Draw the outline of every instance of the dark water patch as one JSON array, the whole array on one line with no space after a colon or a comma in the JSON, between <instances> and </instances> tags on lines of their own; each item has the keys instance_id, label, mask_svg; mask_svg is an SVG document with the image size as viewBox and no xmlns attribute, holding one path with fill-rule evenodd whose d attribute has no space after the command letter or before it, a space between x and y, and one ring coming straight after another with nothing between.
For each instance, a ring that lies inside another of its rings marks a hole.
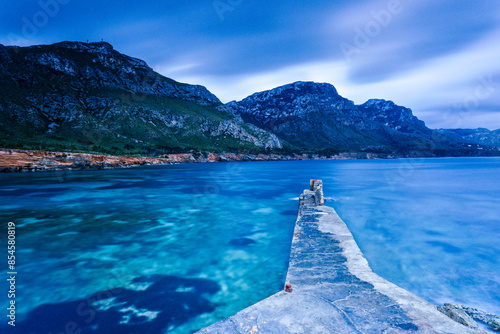
<instances>
[{"instance_id":1,"label":"dark water patch","mask_svg":"<svg viewBox=\"0 0 500 334\"><path fill-rule=\"evenodd\" d=\"M275 191L271 191L259 189L251 189L251 191L245 192L240 189L231 189L222 184L218 184L215 182L206 182L194 186L178 188L175 192L192 195L200 194L201 195L219 195L229 197L252 198L260 200L265 200L272 199L281 193Z\"/></svg>"},{"instance_id":2,"label":"dark water patch","mask_svg":"<svg viewBox=\"0 0 500 334\"><path fill-rule=\"evenodd\" d=\"M39 193L37 192L52 193L59 193L67 191L71 189L64 187L57 187L53 188L43 188L25 189L28 191L34 192Z\"/></svg>"},{"instance_id":3,"label":"dark water patch","mask_svg":"<svg viewBox=\"0 0 500 334\"><path fill-rule=\"evenodd\" d=\"M486 253L484 254L478 254L477 257L481 259L485 262L490 263L493 265L498 265L498 261L495 254L490 254ZM500 287L500 283L499 281L499 285Z\"/></svg>"},{"instance_id":4,"label":"dark water patch","mask_svg":"<svg viewBox=\"0 0 500 334\"><path fill-rule=\"evenodd\" d=\"M121 182L117 183L114 183L110 185L106 186L102 186L95 189L102 190L107 190L122 189L136 187L138 186L133 183L134 182Z\"/></svg>"},{"instance_id":5,"label":"dark water patch","mask_svg":"<svg viewBox=\"0 0 500 334\"><path fill-rule=\"evenodd\" d=\"M176 327L204 313L212 312L216 306L202 295L213 295L220 289L218 284L214 281L206 279L192 279L174 276L154 275L135 279L133 283L145 287L137 291L119 288L96 292L85 299L74 301L42 305L30 312L25 320L17 324L16 333L54 333L77 332L82 334L133 333L166 333L168 327Z\"/></svg>"},{"instance_id":6,"label":"dark water patch","mask_svg":"<svg viewBox=\"0 0 500 334\"><path fill-rule=\"evenodd\" d=\"M443 233L435 231L427 230L423 231L428 235L433 236L440 236L444 235Z\"/></svg>"},{"instance_id":7,"label":"dark water patch","mask_svg":"<svg viewBox=\"0 0 500 334\"><path fill-rule=\"evenodd\" d=\"M14 197L21 196L30 196L34 197L39 196L46 196L54 194L58 194L67 192L69 190L66 188L20 188L22 189L10 190L0 190L0 196L10 196Z\"/></svg>"},{"instance_id":8,"label":"dark water patch","mask_svg":"<svg viewBox=\"0 0 500 334\"><path fill-rule=\"evenodd\" d=\"M78 230L78 233L85 233L94 232L89 228L87 229L82 229Z\"/></svg>"},{"instance_id":9,"label":"dark water patch","mask_svg":"<svg viewBox=\"0 0 500 334\"><path fill-rule=\"evenodd\" d=\"M175 191L183 194L194 195L221 195L230 197L234 196L241 197L254 197L254 194L246 194L240 191L236 190L232 190L226 189L223 185L219 185L216 183L204 183L206 184L201 184L193 186L188 187L184 187L176 189Z\"/></svg>"},{"instance_id":10,"label":"dark water patch","mask_svg":"<svg viewBox=\"0 0 500 334\"><path fill-rule=\"evenodd\" d=\"M27 195L31 192L29 190L23 189L18 189L14 190L0 190L0 195L1 197L5 197L12 196L10 197L23 196ZM38 191L39 191L39 189L35 190Z\"/></svg>"},{"instance_id":11,"label":"dark water patch","mask_svg":"<svg viewBox=\"0 0 500 334\"><path fill-rule=\"evenodd\" d=\"M60 216L62 215L51 213L46 213L39 215L35 216L36 219L41 219L39 220L48 219L57 219L63 216Z\"/></svg>"},{"instance_id":12,"label":"dark water patch","mask_svg":"<svg viewBox=\"0 0 500 334\"><path fill-rule=\"evenodd\" d=\"M31 194L28 196L34 197L45 198L54 196L56 194L42 193L33 193L35 194Z\"/></svg>"},{"instance_id":13,"label":"dark water patch","mask_svg":"<svg viewBox=\"0 0 500 334\"><path fill-rule=\"evenodd\" d=\"M230 246L239 248L242 247L246 247L253 244L256 244L256 241L253 240L248 238L234 238L236 239L232 239L229 243Z\"/></svg>"},{"instance_id":14,"label":"dark water patch","mask_svg":"<svg viewBox=\"0 0 500 334\"><path fill-rule=\"evenodd\" d=\"M250 197L254 198L258 200L267 200L272 199L281 194L282 193L277 190L275 192L274 188L272 191L265 189L252 189L252 191L242 194L240 191L236 190L225 190L221 192L222 195L229 196L234 196L234 195Z\"/></svg>"},{"instance_id":15,"label":"dark water patch","mask_svg":"<svg viewBox=\"0 0 500 334\"><path fill-rule=\"evenodd\" d=\"M287 211L282 211L281 210L280 215L287 216L295 216L297 215L297 211L295 210L285 210Z\"/></svg>"},{"instance_id":16,"label":"dark water patch","mask_svg":"<svg viewBox=\"0 0 500 334\"><path fill-rule=\"evenodd\" d=\"M203 187L199 187L193 186L195 187L185 187L176 189L176 192L184 194L190 194L188 195L199 194L203 194Z\"/></svg>"},{"instance_id":17,"label":"dark water patch","mask_svg":"<svg viewBox=\"0 0 500 334\"><path fill-rule=\"evenodd\" d=\"M127 189L131 188L150 189L157 189L167 187L168 183L151 179L146 180L128 181L114 182L113 184L96 188L96 189L101 190Z\"/></svg>"},{"instance_id":18,"label":"dark water patch","mask_svg":"<svg viewBox=\"0 0 500 334\"><path fill-rule=\"evenodd\" d=\"M432 246L441 247L443 251L449 253L454 254L458 254L463 252L463 250L457 247L445 242L437 241L427 241L426 243Z\"/></svg>"}]
</instances>

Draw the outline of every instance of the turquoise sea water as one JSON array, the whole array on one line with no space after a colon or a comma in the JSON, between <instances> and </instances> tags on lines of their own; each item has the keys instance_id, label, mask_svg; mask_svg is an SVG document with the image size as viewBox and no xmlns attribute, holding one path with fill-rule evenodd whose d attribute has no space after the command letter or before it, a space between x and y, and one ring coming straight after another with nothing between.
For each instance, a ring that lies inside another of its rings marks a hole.
<instances>
[{"instance_id":1,"label":"turquoise sea water","mask_svg":"<svg viewBox=\"0 0 500 334\"><path fill-rule=\"evenodd\" d=\"M286 273L291 239L297 213L297 198L312 177L324 179L327 205L333 206L348 225L374 271L395 283L434 303L459 302L500 314L500 158L460 158L448 159L313 161L193 164L113 170L0 175L0 206L1 248L6 249L6 226L8 221L16 222L17 240L17 280L16 284L17 326L16 333L57 333L76 328L85 333L113 333L148 332L189 333L226 317L282 289ZM7 272L6 261L1 261L0 272ZM0 307L5 310L8 300L2 297ZM1 291L8 291L2 279Z\"/></svg>"}]
</instances>

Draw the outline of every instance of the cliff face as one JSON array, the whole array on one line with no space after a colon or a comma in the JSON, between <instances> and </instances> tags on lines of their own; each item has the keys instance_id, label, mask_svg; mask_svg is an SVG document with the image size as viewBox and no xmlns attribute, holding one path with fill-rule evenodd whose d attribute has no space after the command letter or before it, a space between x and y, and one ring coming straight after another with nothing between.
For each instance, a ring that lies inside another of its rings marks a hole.
<instances>
[{"instance_id":1,"label":"cliff face","mask_svg":"<svg viewBox=\"0 0 500 334\"><path fill-rule=\"evenodd\" d=\"M0 136L0 146L14 147L18 146L72 150L100 150L110 153L147 153L152 150L186 150L190 148L217 151L282 147L278 138L254 126L246 124L229 112L219 99L202 86L183 84L162 76L155 72L143 61L119 53L108 43L63 42L55 44L21 48L0 46L0 125L2 129Z\"/></svg>"},{"instance_id":2,"label":"cliff face","mask_svg":"<svg viewBox=\"0 0 500 334\"><path fill-rule=\"evenodd\" d=\"M353 102L340 96L332 85L307 82L298 82L277 88L272 90L254 94L239 102L231 102L226 105L242 117L244 121L254 124L275 134L295 147L320 149L329 147L338 149L342 151L357 150L370 146L381 145L381 140L375 131L382 129L380 125L367 119L355 106Z\"/></svg>"},{"instance_id":3,"label":"cliff face","mask_svg":"<svg viewBox=\"0 0 500 334\"><path fill-rule=\"evenodd\" d=\"M329 84L309 82L297 82L267 91L254 94L238 102L232 101L226 105L236 114L239 115L247 122L254 124L275 134L293 146L302 149L312 149L335 152L348 151L388 153L401 154L409 156L472 155L477 154L460 140L437 132L426 127L424 123L414 116L410 109L396 105L392 101L380 100L370 100L361 105L356 105L351 101L339 95L335 87Z\"/></svg>"},{"instance_id":4,"label":"cliff face","mask_svg":"<svg viewBox=\"0 0 500 334\"><path fill-rule=\"evenodd\" d=\"M63 90L69 86L75 90L87 90L103 88L121 90L136 94L156 95L182 99L202 105L216 107L222 104L217 97L211 93L203 86L183 84L161 76L153 71L144 61L119 53L107 42L92 43L70 42L63 42L52 45L42 45L25 48L16 48L0 46L4 64L2 74L7 74L16 82L21 84L28 83L32 86L39 85L43 86L43 80L55 80L47 86L56 90Z\"/></svg>"},{"instance_id":5,"label":"cliff face","mask_svg":"<svg viewBox=\"0 0 500 334\"><path fill-rule=\"evenodd\" d=\"M484 128L478 128L476 129L442 129L436 130L441 133L453 138L460 140L472 145L477 145L493 147L500 149L500 129L492 131Z\"/></svg>"},{"instance_id":6,"label":"cliff face","mask_svg":"<svg viewBox=\"0 0 500 334\"><path fill-rule=\"evenodd\" d=\"M430 136L433 131L426 127L424 122L420 120L415 116L413 114L411 109L396 105L394 102L381 99L371 99L361 105L357 106L357 107L368 119L388 127L393 130L409 134L425 136Z\"/></svg>"}]
</instances>

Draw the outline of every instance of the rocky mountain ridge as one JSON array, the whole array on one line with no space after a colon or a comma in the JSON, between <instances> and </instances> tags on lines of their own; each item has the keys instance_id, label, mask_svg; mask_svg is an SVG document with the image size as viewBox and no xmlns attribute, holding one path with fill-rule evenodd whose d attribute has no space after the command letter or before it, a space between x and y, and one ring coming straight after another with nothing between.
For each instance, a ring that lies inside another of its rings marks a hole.
<instances>
[{"instance_id":1,"label":"rocky mountain ridge","mask_svg":"<svg viewBox=\"0 0 500 334\"><path fill-rule=\"evenodd\" d=\"M469 144L476 145L487 146L500 148L500 129L494 130L492 131L485 128L479 128L475 129L438 129L439 132L446 135L451 137L465 142Z\"/></svg>"},{"instance_id":2,"label":"rocky mountain ridge","mask_svg":"<svg viewBox=\"0 0 500 334\"><path fill-rule=\"evenodd\" d=\"M426 127L424 122L418 119L413 113L411 109L397 105L392 101L380 99L371 99L361 105L358 105L357 108L362 111L367 118L371 120L385 125L395 130L410 134L430 134L432 130Z\"/></svg>"},{"instance_id":3,"label":"rocky mountain ridge","mask_svg":"<svg viewBox=\"0 0 500 334\"><path fill-rule=\"evenodd\" d=\"M203 86L181 83L156 73L144 61L119 53L108 43L61 42L56 44L25 47L0 46L0 129L0 147L73 152L87 152L117 155L134 155L157 156L167 154L205 151L216 153L228 152L257 154L271 151L278 154L303 153L334 156L340 153L372 154L378 157L498 155L499 151L488 144L486 139L471 146L470 139L454 132L431 130L408 109L391 101L372 99L360 106L341 96L333 85L327 83L297 82L254 94L238 102L233 101L225 105Z\"/></svg>"},{"instance_id":4,"label":"rocky mountain ridge","mask_svg":"<svg viewBox=\"0 0 500 334\"><path fill-rule=\"evenodd\" d=\"M299 149L311 149L330 151L353 151L404 154L411 156L474 155L473 150L461 141L430 129L412 113L411 109L399 106L393 102L379 99L372 99L361 105L356 105L351 101L339 95L335 87L326 83L296 82L267 91L256 93L238 102L233 101L226 104L235 114L240 115L244 121L251 123L273 133L290 145Z\"/></svg>"},{"instance_id":5,"label":"rocky mountain ridge","mask_svg":"<svg viewBox=\"0 0 500 334\"><path fill-rule=\"evenodd\" d=\"M203 86L183 84L161 76L150 68L145 61L122 54L113 49L112 45L106 42L85 43L81 42L61 42L49 46L39 45L26 48L6 47L0 44L0 54L3 60L0 66L0 74L9 76L16 82L21 84L25 81L33 80L37 84L37 78L29 78L27 72L24 76L17 72L13 73L10 65L20 60L18 56L24 56L25 64L39 65L55 71L79 79L72 82L72 89L107 88L123 90L136 94L158 95L182 99L207 106L221 106L221 101ZM57 90L58 86L53 85L53 89ZM84 88L84 84L91 85Z\"/></svg>"},{"instance_id":6,"label":"rocky mountain ridge","mask_svg":"<svg viewBox=\"0 0 500 334\"><path fill-rule=\"evenodd\" d=\"M0 92L0 126L4 130L0 137L0 146L61 150L99 151L104 153L125 154L133 153L146 154L153 152L200 150L222 151L253 150L280 148L281 144L277 137L252 125L244 123L228 111L218 98L202 86L179 83L154 72L144 61L121 54L108 43L61 42L56 44L17 48L0 45L0 82L3 88Z\"/></svg>"}]
</instances>

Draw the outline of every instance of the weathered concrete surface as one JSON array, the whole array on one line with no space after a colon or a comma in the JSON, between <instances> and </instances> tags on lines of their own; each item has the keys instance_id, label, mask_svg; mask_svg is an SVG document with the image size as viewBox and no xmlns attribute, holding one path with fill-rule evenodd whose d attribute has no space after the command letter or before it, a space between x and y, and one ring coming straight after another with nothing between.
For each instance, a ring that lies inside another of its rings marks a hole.
<instances>
[{"instance_id":1,"label":"weathered concrete surface","mask_svg":"<svg viewBox=\"0 0 500 334\"><path fill-rule=\"evenodd\" d=\"M286 283L292 285L292 293L280 292L246 309L227 319L201 330L200 333L442 333L477 333L481 331L467 327L452 320L438 311L436 307L373 273L344 222L340 219L333 208L316 204L323 195L316 192L322 182L311 182L312 190L306 190L300 199L299 214L295 228Z\"/></svg>"}]
</instances>

